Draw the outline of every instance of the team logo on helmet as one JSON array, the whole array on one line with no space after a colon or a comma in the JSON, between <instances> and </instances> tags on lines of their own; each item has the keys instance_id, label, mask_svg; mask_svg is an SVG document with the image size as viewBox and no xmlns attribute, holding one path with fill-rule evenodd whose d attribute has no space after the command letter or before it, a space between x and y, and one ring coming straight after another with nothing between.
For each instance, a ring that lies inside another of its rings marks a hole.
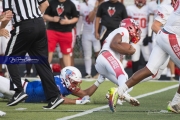
<instances>
[{"instance_id":1,"label":"team logo on helmet","mask_svg":"<svg viewBox=\"0 0 180 120\"><path fill-rule=\"evenodd\" d=\"M65 74L65 78L68 79L69 79L69 76L72 76L76 74L72 71L68 69L64 72L67 72Z\"/></svg>"},{"instance_id":2,"label":"team logo on helmet","mask_svg":"<svg viewBox=\"0 0 180 120\"><path fill-rule=\"evenodd\" d=\"M107 11L110 17L114 15L115 11L116 13L115 7L109 7Z\"/></svg>"},{"instance_id":3,"label":"team logo on helmet","mask_svg":"<svg viewBox=\"0 0 180 120\"><path fill-rule=\"evenodd\" d=\"M59 16L60 15L64 12L64 7L61 3L61 5L58 5L56 9Z\"/></svg>"}]
</instances>

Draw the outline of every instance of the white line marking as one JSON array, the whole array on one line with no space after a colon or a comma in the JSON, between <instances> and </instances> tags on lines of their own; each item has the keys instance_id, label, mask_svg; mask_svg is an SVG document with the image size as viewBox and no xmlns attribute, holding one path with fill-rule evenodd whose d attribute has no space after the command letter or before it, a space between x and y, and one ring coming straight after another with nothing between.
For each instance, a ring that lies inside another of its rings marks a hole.
<instances>
[{"instance_id":1,"label":"white line marking","mask_svg":"<svg viewBox=\"0 0 180 120\"><path fill-rule=\"evenodd\" d=\"M108 105L104 105L106 106L99 107L89 110L88 110L84 112L83 112L73 115L61 118L55 119L58 120L67 120L77 117L92 113L94 111L96 111L104 109L110 107ZM178 84L176 85L170 86L156 91L152 92L151 92L134 97L136 98L141 98L155 94L163 92L177 87L180 85Z\"/></svg>"}]
</instances>

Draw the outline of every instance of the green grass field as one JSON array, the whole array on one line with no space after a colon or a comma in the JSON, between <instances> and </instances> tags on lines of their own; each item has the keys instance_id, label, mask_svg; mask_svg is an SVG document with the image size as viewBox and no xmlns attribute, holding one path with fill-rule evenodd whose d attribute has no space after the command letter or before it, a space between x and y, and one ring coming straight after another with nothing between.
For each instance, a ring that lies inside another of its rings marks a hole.
<instances>
[{"instance_id":1,"label":"green grass field","mask_svg":"<svg viewBox=\"0 0 180 120\"><path fill-rule=\"evenodd\" d=\"M54 110L43 110L42 107L43 106L47 104L43 103L21 103L16 106L10 107L6 107L7 101L8 100L0 99L0 110L6 112L6 116L0 117L0 120L59 120L66 120L68 119L64 117L72 117L72 120L128 120L179 120L180 118L180 114L177 114L169 112L166 109L168 103L173 97L177 89L177 87L160 93L154 94L137 99L139 100L141 105L137 107L132 106L128 103L124 102L122 106L118 105L117 104L116 112L112 113L108 107L107 101L105 98L105 93L106 95L108 89L115 86L114 84L113 84L109 81L105 81L98 89L92 97L91 95L91 103L84 105L65 105L63 104ZM178 84L178 82L165 82L149 81L151 82L146 82L136 85L133 90L133 91L129 93L133 96L137 96L151 92L155 91L171 86ZM90 86L94 83L94 81L90 82L88 82L84 81L81 86L82 90ZM25 110L17 110L20 108L25 108ZM67 97L76 98L73 96L69 96ZM104 109L100 109L99 107L104 107ZM81 114L87 114L82 116ZM73 117L74 114L77 117Z\"/></svg>"}]
</instances>

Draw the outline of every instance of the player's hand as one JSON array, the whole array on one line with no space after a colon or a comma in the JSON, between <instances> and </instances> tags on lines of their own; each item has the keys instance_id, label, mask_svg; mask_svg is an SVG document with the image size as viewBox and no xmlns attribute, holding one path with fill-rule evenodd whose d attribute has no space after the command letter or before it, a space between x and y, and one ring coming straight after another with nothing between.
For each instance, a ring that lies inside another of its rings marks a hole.
<instances>
[{"instance_id":1,"label":"player's hand","mask_svg":"<svg viewBox=\"0 0 180 120\"><path fill-rule=\"evenodd\" d=\"M53 22L59 22L60 18L59 16L54 16L53 18Z\"/></svg>"},{"instance_id":2,"label":"player's hand","mask_svg":"<svg viewBox=\"0 0 180 120\"><path fill-rule=\"evenodd\" d=\"M11 10L9 10L3 13L2 14L0 17L0 21L3 22L1 21L11 20L13 18L13 14Z\"/></svg>"},{"instance_id":3,"label":"player's hand","mask_svg":"<svg viewBox=\"0 0 180 120\"><path fill-rule=\"evenodd\" d=\"M100 40L100 37L99 33L95 33L95 36L97 40Z\"/></svg>"},{"instance_id":4,"label":"player's hand","mask_svg":"<svg viewBox=\"0 0 180 120\"><path fill-rule=\"evenodd\" d=\"M0 29L0 36L4 36L6 38L10 37L9 31L4 28Z\"/></svg>"},{"instance_id":5,"label":"player's hand","mask_svg":"<svg viewBox=\"0 0 180 120\"><path fill-rule=\"evenodd\" d=\"M63 17L65 18L60 20L60 24L65 25L70 24L70 20L65 16Z\"/></svg>"},{"instance_id":6,"label":"player's hand","mask_svg":"<svg viewBox=\"0 0 180 120\"><path fill-rule=\"evenodd\" d=\"M90 97L87 95L85 96L80 100L76 100L76 104L81 104L82 105L86 104L90 102Z\"/></svg>"},{"instance_id":7,"label":"player's hand","mask_svg":"<svg viewBox=\"0 0 180 120\"><path fill-rule=\"evenodd\" d=\"M144 39L143 41L143 45L146 46L151 42L152 42L152 37L147 35Z\"/></svg>"}]
</instances>

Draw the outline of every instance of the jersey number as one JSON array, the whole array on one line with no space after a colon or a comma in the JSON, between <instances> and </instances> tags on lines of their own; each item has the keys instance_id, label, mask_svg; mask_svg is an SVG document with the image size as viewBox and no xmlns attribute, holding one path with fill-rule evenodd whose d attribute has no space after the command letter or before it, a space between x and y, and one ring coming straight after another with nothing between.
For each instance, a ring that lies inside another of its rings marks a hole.
<instances>
[{"instance_id":1,"label":"jersey number","mask_svg":"<svg viewBox=\"0 0 180 120\"><path fill-rule=\"evenodd\" d=\"M141 19L137 18L133 18L137 21L139 21L139 26L142 28L146 28L147 24L146 26L147 22L146 18L139 18Z\"/></svg>"}]
</instances>

